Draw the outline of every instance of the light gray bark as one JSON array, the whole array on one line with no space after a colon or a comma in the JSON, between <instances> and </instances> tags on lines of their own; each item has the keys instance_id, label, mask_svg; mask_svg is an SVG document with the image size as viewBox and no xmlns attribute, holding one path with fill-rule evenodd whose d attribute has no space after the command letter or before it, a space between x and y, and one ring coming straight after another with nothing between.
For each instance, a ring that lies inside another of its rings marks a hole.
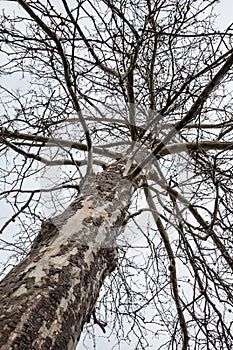
<instances>
[{"instance_id":1,"label":"light gray bark","mask_svg":"<svg viewBox=\"0 0 233 350\"><path fill-rule=\"evenodd\" d=\"M89 176L76 200L60 215L51 220L44 222L28 256L3 279L0 284L0 350L53 349L75 349L84 325L94 308L103 280L116 267L117 249L114 245L117 235L122 231L123 223L134 188L122 176L124 168L124 162L116 162L100 174Z\"/></svg>"}]
</instances>

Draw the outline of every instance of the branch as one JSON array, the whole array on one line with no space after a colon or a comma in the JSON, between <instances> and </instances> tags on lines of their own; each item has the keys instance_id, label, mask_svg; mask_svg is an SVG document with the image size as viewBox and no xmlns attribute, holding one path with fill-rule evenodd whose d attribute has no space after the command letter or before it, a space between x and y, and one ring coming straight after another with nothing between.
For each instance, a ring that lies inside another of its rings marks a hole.
<instances>
[{"instance_id":1,"label":"branch","mask_svg":"<svg viewBox=\"0 0 233 350\"><path fill-rule=\"evenodd\" d=\"M70 94L73 105L75 109L78 114L80 122L84 131L87 143L88 159L87 174L91 173L92 165L92 143L89 131L84 117L83 117L81 109L79 104L78 99L72 87L71 76L69 65L69 63L63 49L60 41L55 33L37 16L26 2L22 0L17 0L22 7L29 15L54 42L56 45L59 54L61 58L64 71L64 75L66 86Z\"/></svg>"},{"instance_id":2,"label":"branch","mask_svg":"<svg viewBox=\"0 0 233 350\"><path fill-rule=\"evenodd\" d=\"M95 64L106 73L119 78L120 76L115 70L108 67L102 63L96 54L93 48L86 37L75 19L72 14L70 10L66 1L67 0L62 0L64 7L70 19L74 25L76 29L77 29L80 36L84 42L88 50L95 61Z\"/></svg>"},{"instance_id":3,"label":"branch","mask_svg":"<svg viewBox=\"0 0 233 350\"><path fill-rule=\"evenodd\" d=\"M138 176L145 166L147 164L156 156L161 152L161 151L168 143L177 133L178 131L182 130L184 126L188 124L197 114L200 108L210 95L223 79L227 72L229 71L233 64L233 52L225 63L212 79L207 85L201 93L190 109L187 113L175 126L165 137L152 151L135 169L129 176L128 178L131 182Z\"/></svg>"},{"instance_id":4,"label":"branch","mask_svg":"<svg viewBox=\"0 0 233 350\"><path fill-rule=\"evenodd\" d=\"M106 333L105 327L107 326L107 323L99 320L97 318L95 310L92 312L92 313L94 324L96 324L100 327L104 334L105 333Z\"/></svg>"},{"instance_id":5,"label":"branch","mask_svg":"<svg viewBox=\"0 0 233 350\"><path fill-rule=\"evenodd\" d=\"M38 161L49 166L66 165L74 165L79 167L83 165L87 165L89 161L85 160L74 160L64 159L50 160L43 157L37 154L32 153L28 152L25 151L4 139L0 137L0 141L12 149L16 152L29 159L33 159ZM94 163L103 167L103 168L107 166L108 164L104 162L97 160L93 160L93 164Z\"/></svg>"},{"instance_id":6,"label":"branch","mask_svg":"<svg viewBox=\"0 0 233 350\"><path fill-rule=\"evenodd\" d=\"M52 138L30 134L21 133L16 131L13 132L6 129L7 128L0 127L0 137L4 139L7 138L18 139L37 142L43 143L39 146L43 146L47 147L52 146L56 146L69 147L73 149L77 149L81 151L87 151L87 147L86 145L82 143L65 140L57 138ZM106 150L99 147L93 147L93 152L100 155L110 158L116 159L120 159L122 157L122 153L119 153ZM31 144L32 148L38 145L35 145Z\"/></svg>"},{"instance_id":7,"label":"branch","mask_svg":"<svg viewBox=\"0 0 233 350\"><path fill-rule=\"evenodd\" d=\"M0 230L0 234L3 233L3 232L5 229L10 223L15 221L16 217L26 209L29 205L34 195L34 193L31 193L28 200L27 201L19 210L18 212L13 215L12 216L12 217L6 222L5 223Z\"/></svg>"},{"instance_id":8,"label":"branch","mask_svg":"<svg viewBox=\"0 0 233 350\"><path fill-rule=\"evenodd\" d=\"M210 226L202 217L196 208L184 197L177 191L172 188L169 186L155 174L153 180L169 193L173 198L177 200L177 199L187 207L190 212L199 224L207 235L207 236L212 238L213 241L219 250L221 251L222 255L227 263L233 272L233 260L227 251L224 245L214 230L210 228Z\"/></svg>"},{"instance_id":9,"label":"branch","mask_svg":"<svg viewBox=\"0 0 233 350\"><path fill-rule=\"evenodd\" d=\"M156 215L157 209L154 203L149 187L145 185L144 187L144 191L147 202L151 210L152 215L159 232L162 238L170 263L169 268L171 281L175 304L179 318L179 322L183 333L183 341L182 350L184 350L188 348L189 337L186 322L181 306L178 288L176 270L175 258L168 235L160 217Z\"/></svg>"},{"instance_id":10,"label":"branch","mask_svg":"<svg viewBox=\"0 0 233 350\"><path fill-rule=\"evenodd\" d=\"M160 155L164 156L169 154L173 154L177 153L190 151L197 152L202 149L205 150L233 150L233 142L228 142L208 141L201 141L203 142L193 143L178 143L170 144L162 149L160 153Z\"/></svg>"}]
</instances>

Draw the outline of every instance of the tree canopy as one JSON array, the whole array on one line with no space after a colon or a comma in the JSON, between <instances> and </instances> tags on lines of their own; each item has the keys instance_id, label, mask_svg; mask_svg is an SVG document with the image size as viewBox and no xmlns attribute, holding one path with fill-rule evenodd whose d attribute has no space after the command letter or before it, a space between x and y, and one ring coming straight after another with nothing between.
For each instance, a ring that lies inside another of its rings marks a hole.
<instances>
[{"instance_id":1,"label":"tree canopy","mask_svg":"<svg viewBox=\"0 0 233 350\"><path fill-rule=\"evenodd\" d=\"M111 243L118 251L117 266L104 281L95 309L88 320L82 341L90 345L89 336L93 341L93 348L104 335L112 341L113 349L146 349L151 347L160 349L232 349L232 251L233 177L232 102L233 55L231 26L222 31L215 27L215 6L218 0L133 0L20 0L3 2L1 13L0 42L1 110L0 142L1 162L1 205L5 208L1 217L1 231L0 242L4 259L1 264L3 276L33 249L33 242L45 220L61 214L95 175L97 180L102 176L109 185L107 199L124 203L124 198L118 198L110 178L113 171L130 186L135 186L130 202L125 204L126 212L118 234ZM109 248L109 241L101 241L100 246ZM115 164L123 164L122 174Z\"/></svg>"}]
</instances>

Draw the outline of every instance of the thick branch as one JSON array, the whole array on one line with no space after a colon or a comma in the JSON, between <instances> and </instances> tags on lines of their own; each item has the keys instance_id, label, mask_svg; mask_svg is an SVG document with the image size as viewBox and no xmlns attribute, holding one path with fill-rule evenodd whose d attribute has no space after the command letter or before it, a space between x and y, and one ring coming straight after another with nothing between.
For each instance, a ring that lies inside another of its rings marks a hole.
<instances>
[{"instance_id":1,"label":"thick branch","mask_svg":"<svg viewBox=\"0 0 233 350\"><path fill-rule=\"evenodd\" d=\"M51 138L43 136L30 134L20 133L16 131L14 132L8 130L4 128L0 128L0 136L3 138L7 138L18 139L37 142L41 143L40 146L43 147L55 146L68 147L75 149L77 149L83 151L87 151L87 147L86 145L82 143L65 140L57 138ZM121 153L114 152L103 149L99 147L93 147L93 149L94 153L102 155L106 157L112 158L115 159L120 159L122 155ZM33 147L36 145L32 144L30 145Z\"/></svg>"}]
</instances>

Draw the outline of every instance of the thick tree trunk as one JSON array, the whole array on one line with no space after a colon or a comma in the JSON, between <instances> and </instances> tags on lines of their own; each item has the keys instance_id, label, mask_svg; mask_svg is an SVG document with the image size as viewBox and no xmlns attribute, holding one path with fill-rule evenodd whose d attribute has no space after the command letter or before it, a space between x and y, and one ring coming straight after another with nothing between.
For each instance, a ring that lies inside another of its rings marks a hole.
<instances>
[{"instance_id":1,"label":"thick tree trunk","mask_svg":"<svg viewBox=\"0 0 233 350\"><path fill-rule=\"evenodd\" d=\"M124 169L124 163L116 162L100 174L91 176L86 181L81 193L73 203L60 215L51 220L47 220L42 226L41 231L36 239L28 256L1 281L0 288L0 350L13 349L21 350L31 349L75 349L84 325L94 308L103 280L116 266L117 250L114 246L116 238L122 229L122 225L134 189L127 181L122 179L122 173Z\"/></svg>"}]
</instances>

